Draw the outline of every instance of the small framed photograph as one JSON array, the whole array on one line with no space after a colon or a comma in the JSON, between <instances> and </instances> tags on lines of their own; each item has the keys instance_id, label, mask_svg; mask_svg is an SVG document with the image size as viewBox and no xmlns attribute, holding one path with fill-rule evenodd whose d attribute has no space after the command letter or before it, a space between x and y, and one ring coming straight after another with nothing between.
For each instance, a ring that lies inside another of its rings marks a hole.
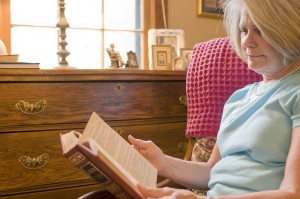
<instances>
[{"instance_id":1,"label":"small framed photograph","mask_svg":"<svg viewBox=\"0 0 300 199\"><path fill-rule=\"evenodd\" d=\"M186 66L185 68L185 65L183 57L174 57L172 61L173 70L185 70Z\"/></svg>"},{"instance_id":2,"label":"small framed photograph","mask_svg":"<svg viewBox=\"0 0 300 199\"><path fill-rule=\"evenodd\" d=\"M223 14L223 11L221 3L222 0L197 0L197 15L199 16L210 17L217 18L221 18Z\"/></svg>"},{"instance_id":3,"label":"small framed photograph","mask_svg":"<svg viewBox=\"0 0 300 199\"><path fill-rule=\"evenodd\" d=\"M170 70L172 69L171 65L172 60L172 56L171 55L172 49L171 45L152 45L152 52L153 52L152 56L153 68L155 70Z\"/></svg>"},{"instance_id":4,"label":"small framed photograph","mask_svg":"<svg viewBox=\"0 0 300 199\"><path fill-rule=\"evenodd\" d=\"M183 58L186 70L188 67L192 56L193 50L192 48L181 48L180 51L180 56Z\"/></svg>"},{"instance_id":5,"label":"small framed photograph","mask_svg":"<svg viewBox=\"0 0 300 199\"><path fill-rule=\"evenodd\" d=\"M129 51L128 53L127 51L128 63L129 68L137 68L139 67L138 64L136 53L135 53L131 51Z\"/></svg>"},{"instance_id":6,"label":"small framed photograph","mask_svg":"<svg viewBox=\"0 0 300 199\"><path fill-rule=\"evenodd\" d=\"M172 57L176 57L180 56L180 48L184 48L185 44L184 31L181 29L150 29L148 32L148 40L150 67L150 69L152 65L151 61L152 57L152 45L171 45L172 49L171 54Z\"/></svg>"}]
</instances>

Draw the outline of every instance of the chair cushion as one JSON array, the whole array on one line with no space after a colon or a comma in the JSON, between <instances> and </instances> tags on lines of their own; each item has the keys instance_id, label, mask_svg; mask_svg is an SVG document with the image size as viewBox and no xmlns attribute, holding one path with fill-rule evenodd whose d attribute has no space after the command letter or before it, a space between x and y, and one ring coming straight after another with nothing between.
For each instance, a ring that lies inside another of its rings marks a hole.
<instances>
[{"instance_id":1,"label":"chair cushion","mask_svg":"<svg viewBox=\"0 0 300 199\"><path fill-rule=\"evenodd\" d=\"M191 157L191 161L200 162L207 162L210 157L213 150L214 146L216 142L216 137L213 137L205 136L203 137L197 138L192 151Z\"/></svg>"},{"instance_id":2,"label":"chair cushion","mask_svg":"<svg viewBox=\"0 0 300 199\"><path fill-rule=\"evenodd\" d=\"M219 38L196 44L193 49L193 53L187 73L187 101L188 115L187 122L186 137L216 136L219 129L220 122L224 104L232 93L236 90L256 81L261 81L262 76L248 69L247 64L239 58L232 48L228 38Z\"/></svg>"}]
</instances>

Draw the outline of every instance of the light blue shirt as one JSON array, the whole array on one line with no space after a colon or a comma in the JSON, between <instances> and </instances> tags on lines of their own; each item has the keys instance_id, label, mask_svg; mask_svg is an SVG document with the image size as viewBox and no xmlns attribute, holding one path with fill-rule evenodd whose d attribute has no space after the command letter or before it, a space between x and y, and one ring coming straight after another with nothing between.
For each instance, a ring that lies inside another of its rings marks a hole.
<instances>
[{"instance_id":1,"label":"light blue shirt","mask_svg":"<svg viewBox=\"0 0 300 199\"><path fill-rule=\"evenodd\" d=\"M211 172L211 178L209 182L209 196L228 195L234 195L261 191L278 189L283 179L286 161L290 145L292 128L300 125L300 69L276 83L271 83L265 86L265 93L262 91L261 95L256 96L258 83L257 82L235 92L228 100L224 107L222 119L217 139L217 142L222 158L213 168Z\"/></svg>"}]
</instances>

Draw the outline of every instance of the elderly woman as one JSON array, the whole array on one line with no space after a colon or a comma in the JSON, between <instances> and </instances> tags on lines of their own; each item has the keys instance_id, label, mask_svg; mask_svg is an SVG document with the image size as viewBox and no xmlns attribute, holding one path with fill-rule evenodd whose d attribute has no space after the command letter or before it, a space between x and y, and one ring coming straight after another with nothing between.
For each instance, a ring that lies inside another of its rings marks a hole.
<instances>
[{"instance_id":1,"label":"elderly woman","mask_svg":"<svg viewBox=\"0 0 300 199\"><path fill-rule=\"evenodd\" d=\"M166 156L157 146L150 141L143 141L129 136L129 142L157 168L160 175L167 177L180 184L192 188L209 188L207 198L228 199L240 198L242 199L300 198L300 47L300 0L226 0L224 4L224 20L228 35L238 55L247 62L249 68L263 76L263 81L249 85L237 91L230 97L225 105L216 144L208 163L190 162ZM139 190L147 197L154 198L206 198L206 196L200 196L186 190L168 188L156 189L151 189L138 185Z\"/></svg>"}]
</instances>

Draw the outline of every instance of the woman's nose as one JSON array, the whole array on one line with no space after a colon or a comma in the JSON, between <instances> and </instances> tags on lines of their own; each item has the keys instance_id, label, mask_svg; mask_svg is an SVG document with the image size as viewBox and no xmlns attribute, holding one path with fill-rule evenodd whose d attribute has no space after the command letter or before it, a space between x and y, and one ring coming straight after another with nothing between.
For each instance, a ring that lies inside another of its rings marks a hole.
<instances>
[{"instance_id":1,"label":"woman's nose","mask_svg":"<svg viewBox=\"0 0 300 199\"><path fill-rule=\"evenodd\" d=\"M249 32L246 33L248 34L243 35L241 39L242 41L242 46L245 48L253 48L257 46L257 43L256 42L254 32L253 34L250 30Z\"/></svg>"}]
</instances>

